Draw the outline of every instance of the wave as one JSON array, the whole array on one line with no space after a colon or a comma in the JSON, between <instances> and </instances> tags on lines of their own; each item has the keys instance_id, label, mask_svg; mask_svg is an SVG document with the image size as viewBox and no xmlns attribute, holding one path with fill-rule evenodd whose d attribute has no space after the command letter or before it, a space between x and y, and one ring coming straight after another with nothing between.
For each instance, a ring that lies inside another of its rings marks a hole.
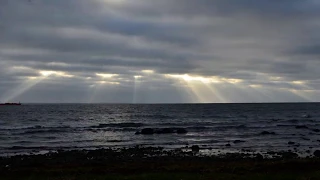
<instances>
[{"instance_id":1,"label":"wave","mask_svg":"<svg viewBox=\"0 0 320 180\"><path fill-rule=\"evenodd\" d=\"M67 128L72 128L69 126L44 126L37 125L33 126L26 127L12 128L0 128L0 130L30 130L39 129L43 129L58 128L62 129Z\"/></svg>"},{"instance_id":2,"label":"wave","mask_svg":"<svg viewBox=\"0 0 320 180\"><path fill-rule=\"evenodd\" d=\"M153 119L171 119L175 118L173 116L165 115L161 115L157 114L153 115L143 115L137 114L135 115L130 115L131 118L146 118L150 119L148 118Z\"/></svg>"},{"instance_id":3,"label":"wave","mask_svg":"<svg viewBox=\"0 0 320 180\"><path fill-rule=\"evenodd\" d=\"M114 127L141 127L146 125L142 123L109 123L103 124L103 123L98 125L88 127L91 128L99 128Z\"/></svg>"},{"instance_id":4,"label":"wave","mask_svg":"<svg viewBox=\"0 0 320 180\"><path fill-rule=\"evenodd\" d=\"M25 149L40 150L45 150L49 148L50 147L44 146L31 146L33 147L25 146L13 146L7 149L14 150L20 150Z\"/></svg>"},{"instance_id":5,"label":"wave","mask_svg":"<svg viewBox=\"0 0 320 180\"><path fill-rule=\"evenodd\" d=\"M70 129L64 129L54 128L52 129L46 129L32 130L28 130L20 133L18 134L24 135L29 134L33 134L48 133L59 133L66 132L70 132Z\"/></svg>"}]
</instances>

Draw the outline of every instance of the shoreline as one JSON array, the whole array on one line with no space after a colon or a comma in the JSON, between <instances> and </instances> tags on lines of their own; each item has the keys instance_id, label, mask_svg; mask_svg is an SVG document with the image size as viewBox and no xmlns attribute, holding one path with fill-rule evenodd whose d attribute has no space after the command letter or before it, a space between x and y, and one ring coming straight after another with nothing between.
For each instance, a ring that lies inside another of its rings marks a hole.
<instances>
[{"instance_id":1,"label":"shoreline","mask_svg":"<svg viewBox=\"0 0 320 180\"><path fill-rule=\"evenodd\" d=\"M230 143L224 145L218 148L205 145L170 145L161 146L163 145L146 145L142 144L140 145L127 146L125 145L121 146L89 147L79 147L61 148L37 147L35 150L35 147L31 147L27 148L19 146L14 146L7 152L3 152L0 154L0 158L3 158L17 156L31 156L36 155L51 154L59 152L69 152L84 151L92 152L100 150L106 150L119 151L127 149L160 149L165 152L170 151L178 152L181 151L181 153L186 152L194 151L197 156L220 156L227 153L232 154L243 154L247 153L256 154L260 154L265 157L273 158L276 154L280 155L287 152L294 154L301 158L306 158L314 156L315 152L320 150L320 148L310 146L304 147L293 145L287 145L288 148L276 150L273 148L257 150L254 148L243 148L233 147L237 144L234 141L234 144ZM21 150L14 152L10 152L10 150Z\"/></svg>"},{"instance_id":2,"label":"shoreline","mask_svg":"<svg viewBox=\"0 0 320 180\"><path fill-rule=\"evenodd\" d=\"M296 153L287 151L279 152L269 152L268 158L259 153L251 152L228 153L224 154L207 156L199 154L197 147L192 147L192 151L183 151L180 149L170 150L166 150L160 147L141 147L137 146L130 148L117 148L109 149L60 151L36 155L19 155L8 157L0 157L0 173L11 178L19 178L32 176L37 177L46 177L50 178L57 175L62 176L73 176L81 174L90 175L90 179L101 175L108 176L116 174L115 179L129 175L149 174L149 178L156 173L164 174L168 173L197 174L204 174L206 175L220 173L228 175L247 175L271 173L279 174L287 172L304 174L320 172L320 155L317 153L311 157L300 158Z\"/></svg>"}]
</instances>

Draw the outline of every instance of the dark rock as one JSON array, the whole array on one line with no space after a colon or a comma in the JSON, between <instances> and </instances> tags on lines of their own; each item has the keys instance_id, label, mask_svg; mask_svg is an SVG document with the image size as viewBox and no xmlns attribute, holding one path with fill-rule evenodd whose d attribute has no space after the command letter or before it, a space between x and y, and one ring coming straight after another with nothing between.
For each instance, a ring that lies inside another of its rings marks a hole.
<instances>
[{"instance_id":1,"label":"dark rock","mask_svg":"<svg viewBox=\"0 0 320 180\"><path fill-rule=\"evenodd\" d=\"M176 134L186 134L187 132L187 130L183 128L177 128L176 132L178 133Z\"/></svg>"},{"instance_id":2,"label":"dark rock","mask_svg":"<svg viewBox=\"0 0 320 180\"><path fill-rule=\"evenodd\" d=\"M304 125L298 125L294 127L297 129L308 129L308 127Z\"/></svg>"},{"instance_id":3,"label":"dark rock","mask_svg":"<svg viewBox=\"0 0 320 180\"><path fill-rule=\"evenodd\" d=\"M230 147L232 145L228 143L229 144L224 145L227 147Z\"/></svg>"},{"instance_id":4,"label":"dark rock","mask_svg":"<svg viewBox=\"0 0 320 180\"><path fill-rule=\"evenodd\" d=\"M259 152L257 155L256 153L256 159L263 160L264 159L263 154L262 156Z\"/></svg>"},{"instance_id":5,"label":"dark rock","mask_svg":"<svg viewBox=\"0 0 320 180\"><path fill-rule=\"evenodd\" d=\"M154 129L150 128L145 128L143 129L142 129L140 133L143 134L147 135L151 135L154 134Z\"/></svg>"},{"instance_id":6,"label":"dark rock","mask_svg":"<svg viewBox=\"0 0 320 180\"><path fill-rule=\"evenodd\" d=\"M174 133L174 129L172 128L161 128L163 129L159 129L154 132L157 134L170 134Z\"/></svg>"},{"instance_id":7,"label":"dark rock","mask_svg":"<svg viewBox=\"0 0 320 180\"><path fill-rule=\"evenodd\" d=\"M153 134L172 134L176 133L179 134L183 134L187 133L187 130L184 128L145 128L140 131L138 131L134 134L152 135Z\"/></svg>"},{"instance_id":8,"label":"dark rock","mask_svg":"<svg viewBox=\"0 0 320 180\"><path fill-rule=\"evenodd\" d=\"M199 152L200 148L198 145L193 145L191 148L193 152Z\"/></svg>"},{"instance_id":9,"label":"dark rock","mask_svg":"<svg viewBox=\"0 0 320 180\"><path fill-rule=\"evenodd\" d=\"M306 153L310 153L311 151L310 150L306 150Z\"/></svg>"},{"instance_id":10,"label":"dark rock","mask_svg":"<svg viewBox=\"0 0 320 180\"><path fill-rule=\"evenodd\" d=\"M320 150L315 150L317 151L313 151L315 152L313 153L315 157L320 157Z\"/></svg>"},{"instance_id":11,"label":"dark rock","mask_svg":"<svg viewBox=\"0 0 320 180\"><path fill-rule=\"evenodd\" d=\"M283 158L288 159L297 158L298 156L298 154L290 151L286 152L281 153L282 157Z\"/></svg>"},{"instance_id":12,"label":"dark rock","mask_svg":"<svg viewBox=\"0 0 320 180\"><path fill-rule=\"evenodd\" d=\"M274 132L264 131L259 134L261 135L275 135L277 133Z\"/></svg>"},{"instance_id":13,"label":"dark rock","mask_svg":"<svg viewBox=\"0 0 320 180\"><path fill-rule=\"evenodd\" d=\"M247 141L241 140L237 140L233 141L234 144L246 142Z\"/></svg>"},{"instance_id":14,"label":"dark rock","mask_svg":"<svg viewBox=\"0 0 320 180\"><path fill-rule=\"evenodd\" d=\"M289 141L288 144L291 145L295 144L295 142Z\"/></svg>"},{"instance_id":15,"label":"dark rock","mask_svg":"<svg viewBox=\"0 0 320 180\"><path fill-rule=\"evenodd\" d=\"M310 139L311 138L301 137L301 139L309 141Z\"/></svg>"}]
</instances>

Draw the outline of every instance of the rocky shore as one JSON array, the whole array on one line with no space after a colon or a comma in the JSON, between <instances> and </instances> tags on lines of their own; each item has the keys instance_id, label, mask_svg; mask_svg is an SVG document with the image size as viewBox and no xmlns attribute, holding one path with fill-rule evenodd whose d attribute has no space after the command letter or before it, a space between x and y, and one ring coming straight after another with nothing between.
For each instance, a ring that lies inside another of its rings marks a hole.
<instances>
[{"instance_id":1,"label":"rocky shore","mask_svg":"<svg viewBox=\"0 0 320 180\"><path fill-rule=\"evenodd\" d=\"M250 151L233 153L223 153L215 155L202 155L200 146L195 146L171 150L167 150L160 147L143 147L137 146L130 148L117 148L90 150L57 151L44 154L32 155L19 155L8 157L1 157L0 160L0 179L19 179L32 176L35 180L39 177L45 177L45 179L54 179L54 177L71 177L69 179L79 179L78 176L84 178L88 175L88 179L96 178L97 176L110 177L114 175L114 179L121 179L123 176L145 174L150 179L154 173L166 174L169 173L183 173L181 177L189 173L194 174L188 177L200 178L192 176L202 174L204 177L219 173L220 175L215 175L218 180L222 173L227 176L245 177L249 175L262 174L286 174L289 172L296 173L300 176L320 177L316 175L320 168L320 151L314 151L313 155L306 158L302 158L297 154L291 151L259 153Z\"/></svg>"}]
</instances>

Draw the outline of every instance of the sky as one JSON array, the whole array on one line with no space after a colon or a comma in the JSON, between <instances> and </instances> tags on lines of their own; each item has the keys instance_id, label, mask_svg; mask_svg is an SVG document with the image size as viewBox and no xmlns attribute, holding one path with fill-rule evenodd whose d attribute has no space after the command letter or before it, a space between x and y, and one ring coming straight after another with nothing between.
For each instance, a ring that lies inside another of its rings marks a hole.
<instances>
[{"instance_id":1,"label":"sky","mask_svg":"<svg viewBox=\"0 0 320 180\"><path fill-rule=\"evenodd\" d=\"M69 103L212 103L267 102L309 102L320 101L320 1L314 0L107 0L0 0L0 102Z\"/></svg>"}]
</instances>

